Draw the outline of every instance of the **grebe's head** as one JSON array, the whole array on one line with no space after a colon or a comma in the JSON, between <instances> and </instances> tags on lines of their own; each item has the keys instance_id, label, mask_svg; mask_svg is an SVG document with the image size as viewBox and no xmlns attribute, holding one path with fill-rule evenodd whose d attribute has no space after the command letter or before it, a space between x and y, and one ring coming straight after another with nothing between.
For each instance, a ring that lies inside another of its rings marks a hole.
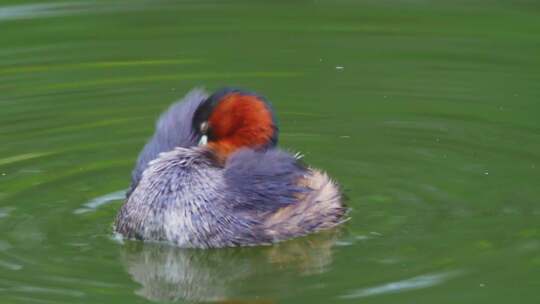
<instances>
[{"instance_id":1,"label":"grebe's head","mask_svg":"<svg viewBox=\"0 0 540 304\"><path fill-rule=\"evenodd\" d=\"M266 149L276 146L278 137L278 129L272 109L264 98L256 94L236 89L222 89L207 98L196 110L193 118L192 127L196 136L200 138L199 145L207 145L223 160L236 150L244 147L254 149Z\"/></svg>"}]
</instances>

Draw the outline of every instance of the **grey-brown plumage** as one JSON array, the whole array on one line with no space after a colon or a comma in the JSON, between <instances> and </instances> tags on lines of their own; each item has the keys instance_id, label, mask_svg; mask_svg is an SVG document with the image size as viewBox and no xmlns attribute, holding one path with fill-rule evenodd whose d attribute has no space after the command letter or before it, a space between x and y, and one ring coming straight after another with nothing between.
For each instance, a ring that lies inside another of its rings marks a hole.
<instances>
[{"instance_id":1,"label":"grey-brown plumage","mask_svg":"<svg viewBox=\"0 0 540 304\"><path fill-rule=\"evenodd\" d=\"M170 108L184 117L176 117L173 125L162 122L172 117L167 112L163 115L158 125L182 130L176 134L190 138L177 139L180 144L173 148L159 143L159 127L151 141L141 153L139 160L144 159L149 155L155 155L147 162L139 161L127 200L120 210L116 219L115 230L126 237L151 241L166 241L181 247L201 248L258 245L267 244L334 227L344 221L346 211L337 185L325 173L305 167L293 156L276 148L274 144L262 148L252 147L240 147L225 157L221 156L211 144L200 146L194 145L203 135L193 128L193 112L207 99L193 100L191 96L201 97L205 95L191 93L185 101ZM175 134L168 130L168 137ZM272 134L276 141L278 135Z\"/></svg>"}]
</instances>

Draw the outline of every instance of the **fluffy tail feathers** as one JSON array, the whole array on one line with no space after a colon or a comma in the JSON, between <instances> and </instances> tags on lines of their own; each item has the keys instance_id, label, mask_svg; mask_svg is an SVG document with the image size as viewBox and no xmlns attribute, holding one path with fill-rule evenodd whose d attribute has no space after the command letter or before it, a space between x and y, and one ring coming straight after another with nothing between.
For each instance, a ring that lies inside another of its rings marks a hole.
<instances>
[{"instance_id":1,"label":"fluffy tail feathers","mask_svg":"<svg viewBox=\"0 0 540 304\"><path fill-rule=\"evenodd\" d=\"M297 203L284 207L269 216L265 221L265 230L271 238L277 241L304 235L318 231L332 228L346 221L347 208L343 203L341 193L336 183L325 173L315 169L311 169L307 175L300 181L301 185L306 187L311 190L300 197Z\"/></svg>"}]
</instances>

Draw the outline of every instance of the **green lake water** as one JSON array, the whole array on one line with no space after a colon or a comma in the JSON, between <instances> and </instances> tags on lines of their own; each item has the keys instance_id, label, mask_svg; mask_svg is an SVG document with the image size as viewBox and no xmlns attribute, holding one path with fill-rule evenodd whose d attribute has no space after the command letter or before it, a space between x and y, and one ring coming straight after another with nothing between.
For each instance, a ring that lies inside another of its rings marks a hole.
<instances>
[{"instance_id":1,"label":"green lake water","mask_svg":"<svg viewBox=\"0 0 540 304\"><path fill-rule=\"evenodd\" d=\"M536 1L457 0L285 1L126 1L34 2L5 0L0 2L0 303L149 303L154 302L295 303L540 303L540 3ZM341 229L268 247L200 251L115 240L111 228L138 153L152 132L155 119L167 106L198 85L212 90L225 86L238 86L256 91L271 99L281 123L280 147L304 153L307 163L326 170L341 184L351 210L351 220Z\"/></svg>"}]
</instances>

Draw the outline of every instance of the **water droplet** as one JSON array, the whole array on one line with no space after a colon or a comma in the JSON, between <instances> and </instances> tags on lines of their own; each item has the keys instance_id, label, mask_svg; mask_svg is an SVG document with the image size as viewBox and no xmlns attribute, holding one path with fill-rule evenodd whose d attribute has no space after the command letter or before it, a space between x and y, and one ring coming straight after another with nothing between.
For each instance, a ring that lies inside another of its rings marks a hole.
<instances>
[{"instance_id":1,"label":"water droplet","mask_svg":"<svg viewBox=\"0 0 540 304\"><path fill-rule=\"evenodd\" d=\"M342 70L345 68L342 66L336 66L336 70Z\"/></svg>"}]
</instances>

